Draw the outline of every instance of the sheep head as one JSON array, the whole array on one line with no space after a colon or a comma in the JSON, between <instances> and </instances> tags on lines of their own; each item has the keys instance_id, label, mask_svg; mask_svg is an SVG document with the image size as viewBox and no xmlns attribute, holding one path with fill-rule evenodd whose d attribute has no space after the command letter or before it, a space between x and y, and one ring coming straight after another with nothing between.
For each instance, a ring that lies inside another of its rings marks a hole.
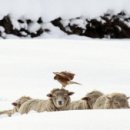
<instances>
[{"instance_id":1,"label":"sheep head","mask_svg":"<svg viewBox=\"0 0 130 130\"><path fill-rule=\"evenodd\" d=\"M115 108L113 109L120 108L129 108L128 99L130 98L128 97L124 94L118 93L114 93L112 94L107 96L107 100L109 100L107 102L109 103L106 103L110 105L110 108Z\"/></svg>"},{"instance_id":2,"label":"sheep head","mask_svg":"<svg viewBox=\"0 0 130 130\"><path fill-rule=\"evenodd\" d=\"M94 91L87 93L85 97L82 98L82 100L85 100L88 104L90 108L93 108L93 106L97 99L98 98L103 95L103 93L99 91L95 90Z\"/></svg>"},{"instance_id":3,"label":"sheep head","mask_svg":"<svg viewBox=\"0 0 130 130\"><path fill-rule=\"evenodd\" d=\"M62 89L54 89L48 94L47 95L53 103L56 108L62 108L66 106L67 106L67 105L70 101L70 96L74 94L74 92L69 92L68 90Z\"/></svg>"},{"instance_id":4,"label":"sheep head","mask_svg":"<svg viewBox=\"0 0 130 130\"><path fill-rule=\"evenodd\" d=\"M14 102L13 101L12 105L15 106L16 109L19 109L23 103L31 99L31 98L26 96L22 96L22 97L18 99Z\"/></svg>"}]
</instances>

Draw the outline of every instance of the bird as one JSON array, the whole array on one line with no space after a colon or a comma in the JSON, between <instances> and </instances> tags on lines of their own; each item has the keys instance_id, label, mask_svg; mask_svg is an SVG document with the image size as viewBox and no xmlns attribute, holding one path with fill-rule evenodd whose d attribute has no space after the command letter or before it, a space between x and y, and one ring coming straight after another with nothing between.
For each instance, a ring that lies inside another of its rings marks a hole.
<instances>
[{"instance_id":1,"label":"bird","mask_svg":"<svg viewBox=\"0 0 130 130\"><path fill-rule=\"evenodd\" d=\"M76 84L81 85L80 83L72 81L74 78L75 74L67 71L63 71L61 72L54 72L52 73L56 76L54 76L54 80L57 80L62 86L62 88L64 88L68 85L72 84Z\"/></svg>"}]
</instances>

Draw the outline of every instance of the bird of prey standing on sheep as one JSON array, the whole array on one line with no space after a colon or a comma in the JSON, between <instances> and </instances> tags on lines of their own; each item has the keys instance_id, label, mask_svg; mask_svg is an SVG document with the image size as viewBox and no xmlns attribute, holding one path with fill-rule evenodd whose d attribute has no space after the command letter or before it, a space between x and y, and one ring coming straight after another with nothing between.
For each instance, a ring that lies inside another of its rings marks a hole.
<instances>
[{"instance_id":1,"label":"bird of prey standing on sheep","mask_svg":"<svg viewBox=\"0 0 130 130\"><path fill-rule=\"evenodd\" d=\"M75 74L70 72L64 71L60 72L53 72L54 76L55 74L54 79L57 80L62 86L62 88L64 88L68 85L72 84L76 84L81 85L80 83L72 81L75 75Z\"/></svg>"}]
</instances>

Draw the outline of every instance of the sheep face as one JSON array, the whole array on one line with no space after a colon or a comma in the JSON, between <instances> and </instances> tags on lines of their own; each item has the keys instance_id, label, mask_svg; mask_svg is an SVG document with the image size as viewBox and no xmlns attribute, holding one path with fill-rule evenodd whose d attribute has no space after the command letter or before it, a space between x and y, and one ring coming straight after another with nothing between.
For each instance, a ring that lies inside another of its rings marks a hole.
<instances>
[{"instance_id":1,"label":"sheep face","mask_svg":"<svg viewBox=\"0 0 130 130\"><path fill-rule=\"evenodd\" d=\"M129 98L125 96L127 95L122 94L114 94L110 96L107 96L107 100L108 98L107 103L108 104L110 104L110 107L114 109L119 108L129 108L128 100Z\"/></svg>"},{"instance_id":2,"label":"sheep face","mask_svg":"<svg viewBox=\"0 0 130 130\"><path fill-rule=\"evenodd\" d=\"M31 99L30 97L23 96L11 104L18 110L20 108L23 103Z\"/></svg>"},{"instance_id":3,"label":"sheep face","mask_svg":"<svg viewBox=\"0 0 130 130\"><path fill-rule=\"evenodd\" d=\"M74 92L70 92L64 89L57 89L53 90L50 94L46 95L51 98L49 99L51 99L53 103L56 108L61 108L65 107L68 103L69 101L70 103L70 95L74 94L72 93Z\"/></svg>"}]
</instances>

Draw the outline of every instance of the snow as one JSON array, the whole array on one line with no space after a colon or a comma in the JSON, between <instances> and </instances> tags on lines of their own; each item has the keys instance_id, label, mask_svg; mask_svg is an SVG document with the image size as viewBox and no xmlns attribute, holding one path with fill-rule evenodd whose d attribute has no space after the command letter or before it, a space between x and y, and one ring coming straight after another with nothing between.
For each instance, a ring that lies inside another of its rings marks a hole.
<instances>
[{"instance_id":1,"label":"snow","mask_svg":"<svg viewBox=\"0 0 130 130\"><path fill-rule=\"evenodd\" d=\"M4 32L5 30L1 25L0 28L0 32Z\"/></svg>"},{"instance_id":2,"label":"snow","mask_svg":"<svg viewBox=\"0 0 130 130\"><path fill-rule=\"evenodd\" d=\"M41 35L41 38L63 38L68 37L66 33L62 32L58 27L56 27L50 23L45 23L42 28L44 29L48 29L51 31L44 33L45 34Z\"/></svg>"},{"instance_id":3,"label":"snow","mask_svg":"<svg viewBox=\"0 0 130 130\"><path fill-rule=\"evenodd\" d=\"M72 19L70 23L71 26L76 25L81 28L84 29L86 29L86 25L87 23L85 19Z\"/></svg>"},{"instance_id":4,"label":"snow","mask_svg":"<svg viewBox=\"0 0 130 130\"><path fill-rule=\"evenodd\" d=\"M11 0L0 0L0 13L2 18L4 15L11 14L16 17L18 18L24 16L25 16L34 20L36 20L41 16L43 17L44 21L49 21L53 20L58 17L62 17L65 19L75 18L76 17L83 16L91 18L93 17L97 17L104 13L108 10L113 10L113 12L118 13L123 10L124 10L130 14L130 7L129 9L130 1L128 0L114 0L114 3L113 0L98 0L100 1L94 0L54 0Z\"/></svg>"},{"instance_id":5,"label":"snow","mask_svg":"<svg viewBox=\"0 0 130 130\"><path fill-rule=\"evenodd\" d=\"M16 18L11 17L11 22L13 26L13 29L17 29L20 30L20 25L17 20L18 19L14 19Z\"/></svg>"},{"instance_id":6,"label":"snow","mask_svg":"<svg viewBox=\"0 0 130 130\"><path fill-rule=\"evenodd\" d=\"M31 23L29 26L28 30L31 32L35 32L41 28L41 25L37 23Z\"/></svg>"},{"instance_id":7,"label":"snow","mask_svg":"<svg viewBox=\"0 0 130 130\"><path fill-rule=\"evenodd\" d=\"M0 34L2 38L5 38L6 37L5 30L1 25L0 28Z\"/></svg>"},{"instance_id":8,"label":"snow","mask_svg":"<svg viewBox=\"0 0 130 130\"><path fill-rule=\"evenodd\" d=\"M65 19L60 21L64 27L67 27L70 21L70 20Z\"/></svg>"},{"instance_id":9,"label":"snow","mask_svg":"<svg viewBox=\"0 0 130 130\"><path fill-rule=\"evenodd\" d=\"M88 40L84 41L76 40L57 40L54 39L50 40L13 40L1 41L0 46L0 110L3 110L12 108L11 103L18 98L23 95L30 96L34 98L47 99L46 94L53 88L60 87L60 84L53 79L52 71L58 71L67 70L76 73L75 81L80 82L83 86L74 85L68 86L68 90L75 92L76 93L72 96L72 100L77 100L84 96L88 92L94 90L99 90L105 93L118 92L122 92L130 96L130 47L129 40L113 40L109 41L103 40ZM0 126L2 130L28 130L26 129L35 130L43 130L41 129L49 130L53 129L54 130L96 130L130 130L130 124L129 122L130 118L130 110L124 109L126 110L89 110L69 111L51 112L37 113L32 111L27 115L21 115L17 113L11 117L7 117L6 115L0 116Z\"/></svg>"},{"instance_id":10,"label":"snow","mask_svg":"<svg viewBox=\"0 0 130 130\"><path fill-rule=\"evenodd\" d=\"M71 130L87 130L85 129L93 130L97 129L98 130L115 130L115 129L119 130L126 129L124 130L129 130L130 128L129 120L130 118L129 114L129 110L107 110L105 111L101 110L97 111L93 110L83 110L81 111L60 112L54 112L48 113L46 112L41 114L31 113L29 115L25 115L21 116L19 115L9 118L2 118L0 124L2 130L8 130L9 128L13 130L19 129L20 130L30 129L31 130L43 130L41 129L50 130Z\"/></svg>"}]
</instances>

